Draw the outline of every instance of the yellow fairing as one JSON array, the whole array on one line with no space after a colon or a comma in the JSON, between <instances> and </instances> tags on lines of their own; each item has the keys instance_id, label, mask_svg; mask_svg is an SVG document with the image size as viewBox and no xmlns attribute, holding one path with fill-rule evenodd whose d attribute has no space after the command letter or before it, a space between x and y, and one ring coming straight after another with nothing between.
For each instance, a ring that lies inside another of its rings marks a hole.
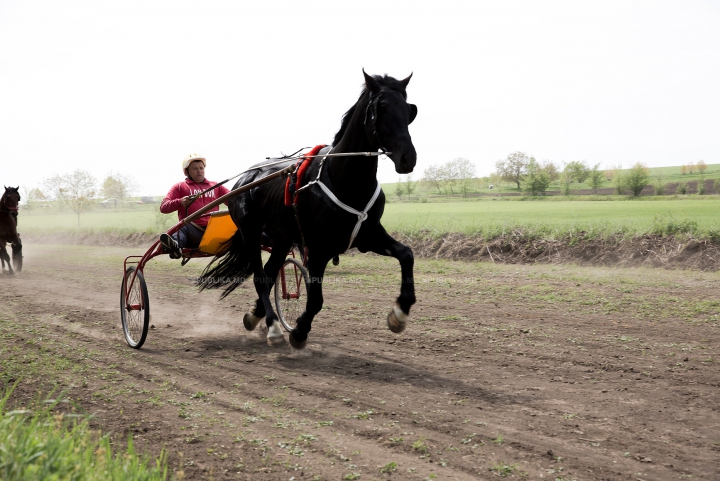
<instances>
[{"instance_id":1,"label":"yellow fairing","mask_svg":"<svg viewBox=\"0 0 720 481\"><path fill-rule=\"evenodd\" d=\"M223 253L223 244L235 234L237 227L232 220L228 211L220 211L212 214L203 236L199 245L199 250L208 254L217 255Z\"/></svg>"}]
</instances>

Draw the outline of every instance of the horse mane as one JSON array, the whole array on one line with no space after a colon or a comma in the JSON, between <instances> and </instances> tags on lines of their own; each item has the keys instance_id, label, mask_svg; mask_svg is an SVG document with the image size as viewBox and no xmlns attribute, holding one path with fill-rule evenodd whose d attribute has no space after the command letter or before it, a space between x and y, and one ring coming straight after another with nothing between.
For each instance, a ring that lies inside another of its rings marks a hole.
<instances>
[{"instance_id":1,"label":"horse mane","mask_svg":"<svg viewBox=\"0 0 720 481\"><path fill-rule=\"evenodd\" d=\"M337 145L345 133L349 125L354 113L360 104L367 91L366 86L364 83L358 100L342 117L340 130L336 134L332 143L332 145ZM394 90L400 92L406 100L407 94L400 81L385 74L384 76L376 75L371 76L383 87L386 87L386 90Z\"/></svg>"}]
</instances>

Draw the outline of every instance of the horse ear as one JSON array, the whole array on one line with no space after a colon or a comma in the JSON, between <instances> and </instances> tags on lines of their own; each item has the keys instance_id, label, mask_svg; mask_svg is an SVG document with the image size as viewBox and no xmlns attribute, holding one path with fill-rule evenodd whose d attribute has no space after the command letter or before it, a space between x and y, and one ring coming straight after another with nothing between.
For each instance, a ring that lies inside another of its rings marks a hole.
<instances>
[{"instance_id":1,"label":"horse ear","mask_svg":"<svg viewBox=\"0 0 720 481\"><path fill-rule=\"evenodd\" d=\"M413 74L412 72L408 77L400 81L401 85L402 83L403 89L407 89L406 88Z\"/></svg>"},{"instance_id":2,"label":"horse ear","mask_svg":"<svg viewBox=\"0 0 720 481\"><path fill-rule=\"evenodd\" d=\"M14 189L17 191L19 191L19 186Z\"/></svg>"},{"instance_id":3,"label":"horse ear","mask_svg":"<svg viewBox=\"0 0 720 481\"><path fill-rule=\"evenodd\" d=\"M365 83L368 89L372 92L376 92L380 90L380 86L378 82L372 77L365 72L363 67L363 74L365 78Z\"/></svg>"},{"instance_id":4,"label":"horse ear","mask_svg":"<svg viewBox=\"0 0 720 481\"><path fill-rule=\"evenodd\" d=\"M412 104L408 104L410 107L410 113L409 120L408 124L411 124L415 119L417 115L418 110L416 105Z\"/></svg>"}]
</instances>

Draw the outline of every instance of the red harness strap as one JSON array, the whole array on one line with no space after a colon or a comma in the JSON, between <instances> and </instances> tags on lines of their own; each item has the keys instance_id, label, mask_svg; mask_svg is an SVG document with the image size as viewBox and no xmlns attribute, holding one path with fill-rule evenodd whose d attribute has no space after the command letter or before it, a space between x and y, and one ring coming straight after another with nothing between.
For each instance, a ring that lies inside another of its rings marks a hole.
<instances>
[{"instance_id":1,"label":"red harness strap","mask_svg":"<svg viewBox=\"0 0 720 481\"><path fill-rule=\"evenodd\" d=\"M285 206L290 206L297 202L298 195L297 191L302 185L302 178L304 173L313 161L320 150L326 146L325 143L314 147L312 150L305 154L303 158L296 164L298 167L296 171L294 190L294 199L290 189L292 177L288 177L286 181L284 201Z\"/></svg>"}]
</instances>

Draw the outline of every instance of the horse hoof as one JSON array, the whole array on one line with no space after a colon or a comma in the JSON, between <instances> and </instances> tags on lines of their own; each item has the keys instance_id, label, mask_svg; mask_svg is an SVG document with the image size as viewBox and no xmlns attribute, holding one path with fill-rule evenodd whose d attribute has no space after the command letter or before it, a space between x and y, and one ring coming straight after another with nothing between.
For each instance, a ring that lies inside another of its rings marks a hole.
<instances>
[{"instance_id":1,"label":"horse hoof","mask_svg":"<svg viewBox=\"0 0 720 481\"><path fill-rule=\"evenodd\" d=\"M295 349L300 350L305 348L307 344L307 337L301 342L296 340L294 336L294 332L291 332L289 336L289 341L291 346Z\"/></svg>"},{"instance_id":2,"label":"horse hoof","mask_svg":"<svg viewBox=\"0 0 720 481\"><path fill-rule=\"evenodd\" d=\"M257 325L263 318L257 317L252 313L246 313L243 318L243 323L246 330L250 331L254 330Z\"/></svg>"},{"instance_id":3,"label":"horse hoof","mask_svg":"<svg viewBox=\"0 0 720 481\"><path fill-rule=\"evenodd\" d=\"M408 317L401 309L397 303L389 313L387 317L387 324L389 329L394 333L400 333L404 331Z\"/></svg>"},{"instance_id":4,"label":"horse hoof","mask_svg":"<svg viewBox=\"0 0 720 481\"><path fill-rule=\"evenodd\" d=\"M266 323L259 323L259 327L256 332L257 332L258 339L262 342L267 342L268 330Z\"/></svg>"},{"instance_id":5,"label":"horse hoof","mask_svg":"<svg viewBox=\"0 0 720 481\"><path fill-rule=\"evenodd\" d=\"M267 341L268 345L274 347L281 346L285 344L285 339L283 334L279 326L277 321L274 321L268 330Z\"/></svg>"}]
</instances>

